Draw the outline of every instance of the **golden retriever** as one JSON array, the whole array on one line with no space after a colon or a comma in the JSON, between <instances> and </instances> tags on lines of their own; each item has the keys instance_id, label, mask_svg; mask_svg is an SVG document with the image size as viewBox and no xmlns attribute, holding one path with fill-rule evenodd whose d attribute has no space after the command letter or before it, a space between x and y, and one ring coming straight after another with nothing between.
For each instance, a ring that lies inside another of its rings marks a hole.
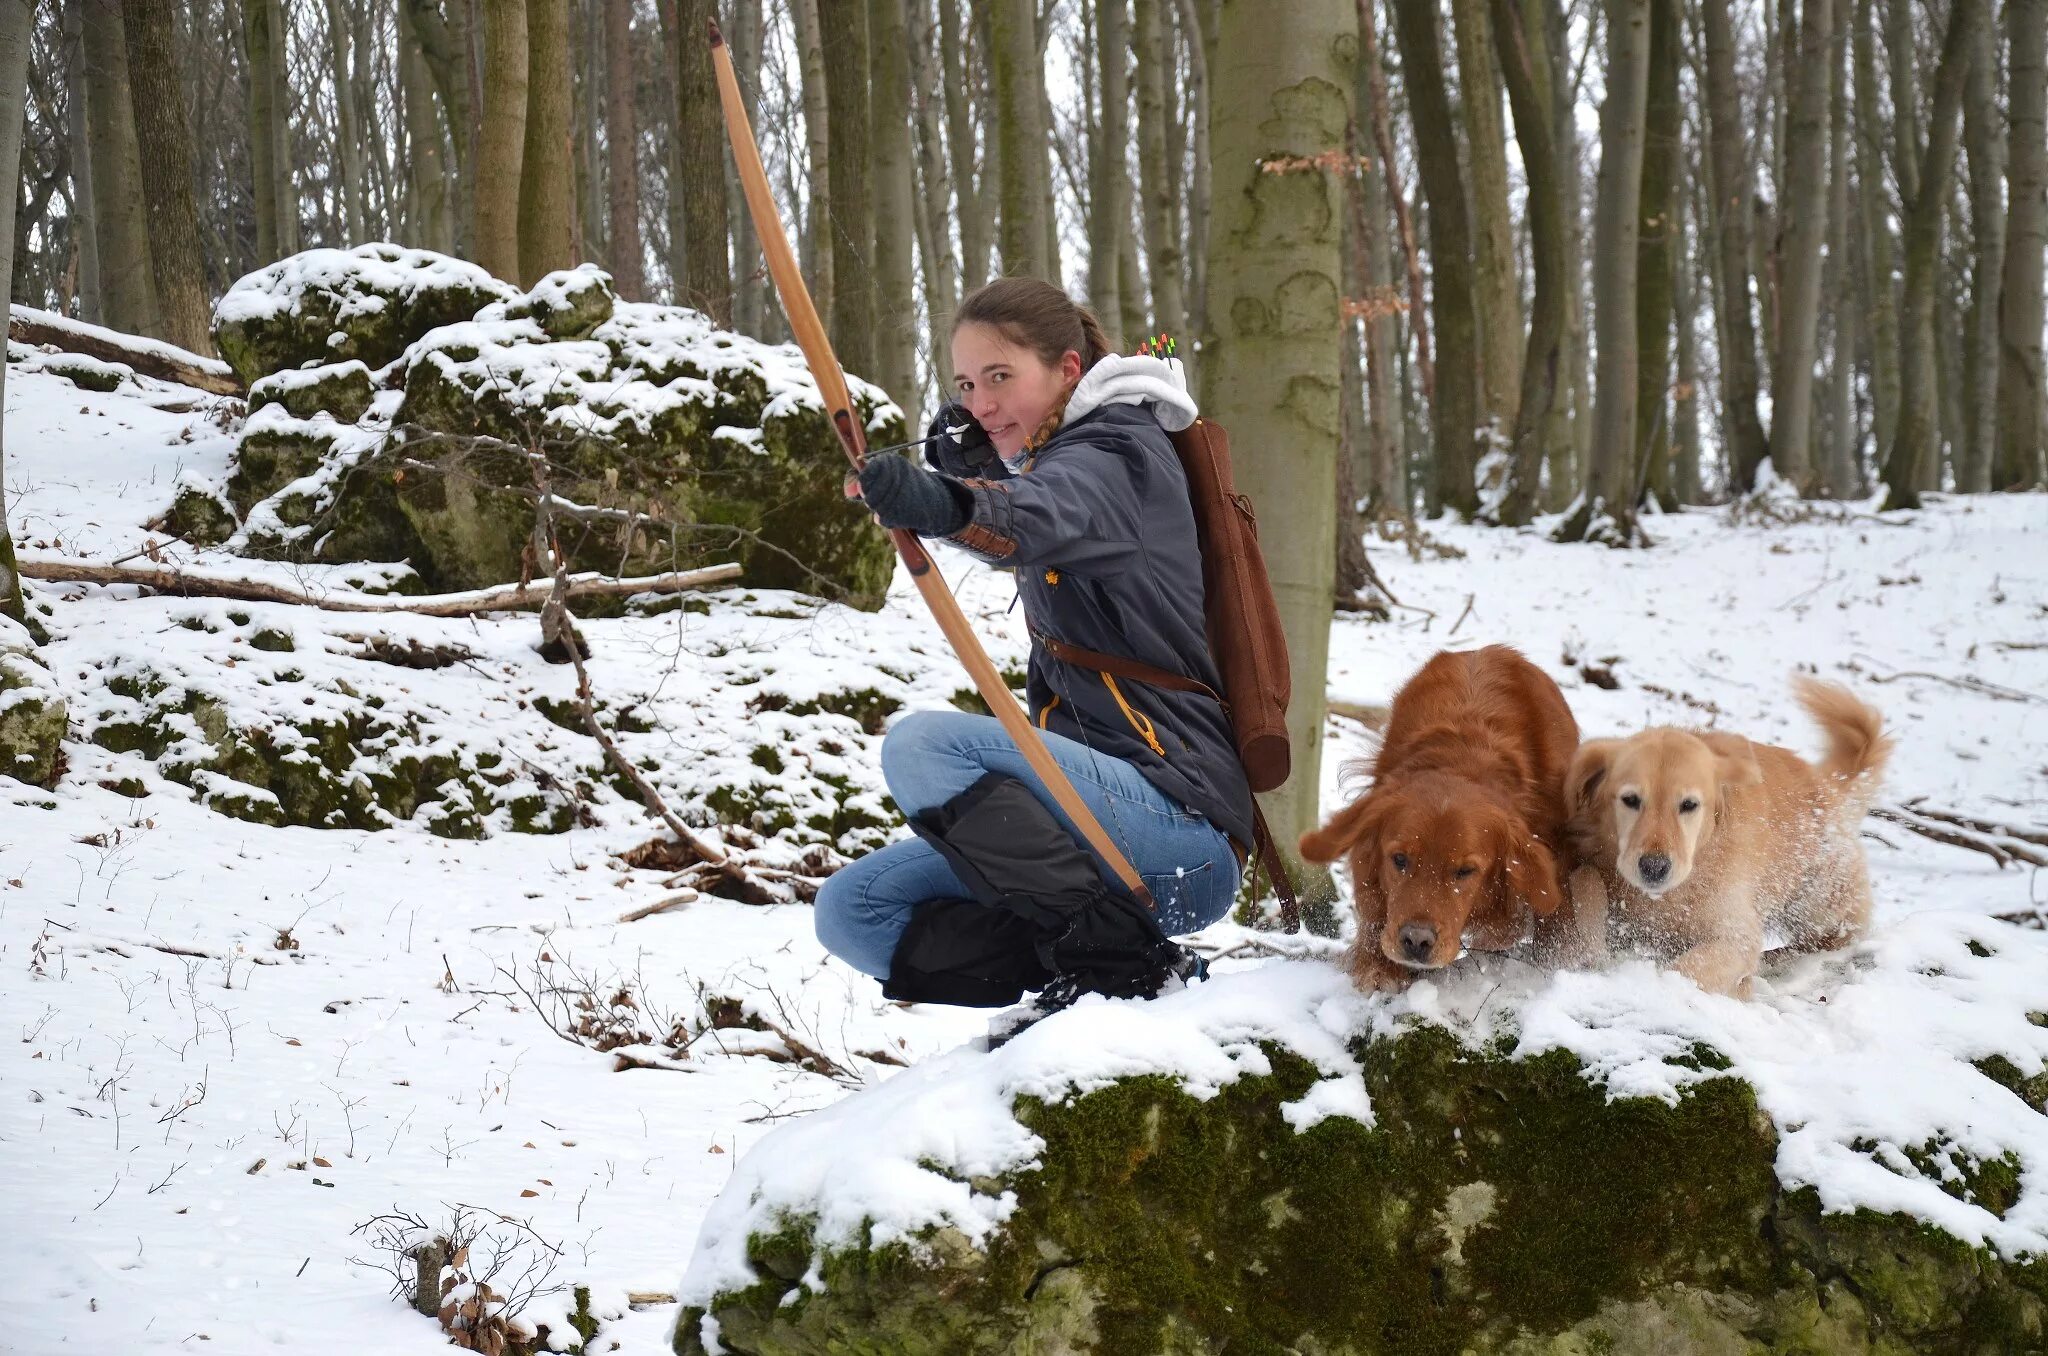
<instances>
[{"instance_id":1,"label":"golden retriever","mask_svg":"<svg viewBox=\"0 0 2048 1356\"><path fill-rule=\"evenodd\" d=\"M1533 914L1541 943L1567 938L1572 930L1562 862L1566 813L1562 779L1578 741L1578 728L1555 682L1511 647L1491 646L1472 652L1441 652L1430 660L1395 695L1367 794L1300 839L1302 857L1323 864L1348 855L1359 923L1348 966L1362 989L1403 989L1417 973L1449 965L1469 943L1480 949L1504 949L1522 940Z\"/></svg>"},{"instance_id":2,"label":"golden retriever","mask_svg":"<svg viewBox=\"0 0 2048 1356\"><path fill-rule=\"evenodd\" d=\"M1613 911L1611 933L1627 947L1660 956L1708 992L1748 997L1763 954L1766 929L1776 928L1799 950L1838 949L1859 934L1869 917L1870 890L1858 828L1892 748L1878 712L1840 686L1801 676L1794 679L1796 697L1828 737L1828 754L1818 768L1789 751L1727 733L1655 728L1629 738L1590 740L1577 751L1568 776L1572 849L1582 865L1570 876L1574 907L1590 924Z\"/></svg>"}]
</instances>

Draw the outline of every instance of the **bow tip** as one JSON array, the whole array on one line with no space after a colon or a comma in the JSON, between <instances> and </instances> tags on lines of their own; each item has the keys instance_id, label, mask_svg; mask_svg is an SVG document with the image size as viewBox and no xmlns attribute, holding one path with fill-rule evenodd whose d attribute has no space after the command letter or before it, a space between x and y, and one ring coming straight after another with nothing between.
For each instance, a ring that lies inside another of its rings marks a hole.
<instances>
[{"instance_id":1,"label":"bow tip","mask_svg":"<svg viewBox=\"0 0 2048 1356\"><path fill-rule=\"evenodd\" d=\"M722 34L715 18L707 20L708 25L710 45L714 48L723 46Z\"/></svg>"}]
</instances>

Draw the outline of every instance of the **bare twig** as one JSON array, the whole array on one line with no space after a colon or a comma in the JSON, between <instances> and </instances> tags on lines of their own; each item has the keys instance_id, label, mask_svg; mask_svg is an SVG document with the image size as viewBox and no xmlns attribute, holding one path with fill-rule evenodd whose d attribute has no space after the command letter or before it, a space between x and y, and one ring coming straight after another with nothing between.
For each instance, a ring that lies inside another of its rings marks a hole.
<instances>
[{"instance_id":1,"label":"bare twig","mask_svg":"<svg viewBox=\"0 0 2048 1356\"><path fill-rule=\"evenodd\" d=\"M635 909L621 915L619 922L626 923L637 921L653 915L683 907L697 900L700 896L695 890L689 890L669 897L652 904Z\"/></svg>"},{"instance_id":2,"label":"bare twig","mask_svg":"<svg viewBox=\"0 0 2048 1356\"><path fill-rule=\"evenodd\" d=\"M1870 812L1873 817L1902 826L1922 836L1947 845L1980 852L1991 857L2002 868L2017 860L2036 866L2048 866L2048 854L2007 836L2003 826L1997 826L1995 832L1981 831L1958 822L1947 822L1924 811L1904 806L1874 806Z\"/></svg>"}]
</instances>

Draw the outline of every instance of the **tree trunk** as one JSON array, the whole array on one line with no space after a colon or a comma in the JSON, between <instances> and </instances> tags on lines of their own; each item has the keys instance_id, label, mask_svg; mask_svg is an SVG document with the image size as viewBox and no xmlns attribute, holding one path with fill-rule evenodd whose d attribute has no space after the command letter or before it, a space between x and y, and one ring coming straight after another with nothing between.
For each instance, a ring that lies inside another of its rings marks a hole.
<instances>
[{"instance_id":1,"label":"tree trunk","mask_svg":"<svg viewBox=\"0 0 2048 1356\"><path fill-rule=\"evenodd\" d=\"M142 205L141 172L119 0L83 0L83 33L87 125L94 199L97 209L93 223L100 266L103 324L125 332L162 337L162 324L157 305L146 222Z\"/></svg>"},{"instance_id":2,"label":"tree trunk","mask_svg":"<svg viewBox=\"0 0 2048 1356\"><path fill-rule=\"evenodd\" d=\"M639 220L638 131L635 48L631 29L634 0L599 0L604 5L607 100L606 117L609 264L618 296L627 301L646 300L643 249Z\"/></svg>"},{"instance_id":3,"label":"tree trunk","mask_svg":"<svg viewBox=\"0 0 2048 1356\"><path fill-rule=\"evenodd\" d=\"M1786 193L1777 267L1782 308L1772 385L1773 410L1769 446L1775 471L1804 494L1812 496L1821 481L1812 448L1813 384L1821 278L1821 248L1826 232L1829 182L1826 169L1833 7L1837 0L1802 0L1798 34L1799 58L1790 80L1786 161Z\"/></svg>"},{"instance_id":4,"label":"tree trunk","mask_svg":"<svg viewBox=\"0 0 2048 1356\"><path fill-rule=\"evenodd\" d=\"M1675 313L1676 375L1671 395L1672 429L1669 490L1674 506L1701 503L1701 447L1699 409L1700 405L1695 328L1698 306L1696 275L1688 246L1687 195L1679 192L1673 199L1674 248L1671 253Z\"/></svg>"},{"instance_id":5,"label":"tree trunk","mask_svg":"<svg viewBox=\"0 0 2048 1356\"><path fill-rule=\"evenodd\" d=\"M36 12L35 0L0 0L0 110L25 109L28 66ZM15 222L20 173L20 152L25 118L10 115L0 120L0 222ZM0 613L20 624L27 621L7 509L4 474L0 474ZM15 231L0 231L0 278L13 278ZM5 363L0 361L0 405L4 405ZM4 472L4 449L0 449L0 472Z\"/></svg>"},{"instance_id":6,"label":"tree trunk","mask_svg":"<svg viewBox=\"0 0 2048 1356\"><path fill-rule=\"evenodd\" d=\"M94 202L90 136L88 132L82 0L65 0L62 16L63 45L67 94L67 123L66 134L72 189L71 227L78 260L77 290L78 318L94 324L102 323L97 238L97 214Z\"/></svg>"},{"instance_id":7,"label":"tree trunk","mask_svg":"<svg viewBox=\"0 0 2048 1356\"><path fill-rule=\"evenodd\" d=\"M2001 290L1998 388L1998 442L1992 482L1996 489L2011 489L2042 484L2048 476L2048 413L2044 413L2044 247L2048 247L2048 107L2048 0L2006 0L2010 50L2008 78L2010 113L2008 168L2009 203Z\"/></svg>"},{"instance_id":8,"label":"tree trunk","mask_svg":"<svg viewBox=\"0 0 2048 1356\"><path fill-rule=\"evenodd\" d=\"M734 172L729 181L728 209L732 229L735 327L744 333L766 339L769 334L769 282L760 243ZM732 54L740 70L761 70L764 43L762 0L730 0ZM742 102L751 125L759 127L759 81L747 78L741 82ZM729 147L725 158L731 166Z\"/></svg>"},{"instance_id":9,"label":"tree trunk","mask_svg":"<svg viewBox=\"0 0 2048 1356\"><path fill-rule=\"evenodd\" d=\"M1863 238L1864 286L1871 327L1871 384L1876 455L1883 458L1895 439L1901 395L1898 363L1900 352L1890 202L1886 188L1875 52L1874 0L1861 0L1854 41L1858 198L1858 228Z\"/></svg>"},{"instance_id":10,"label":"tree trunk","mask_svg":"<svg viewBox=\"0 0 2048 1356\"><path fill-rule=\"evenodd\" d=\"M918 131L920 251L922 255L931 370L936 401L948 399L951 388L950 327L960 299L958 262L952 246L951 213L954 191L945 149L945 105L940 90L937 23L926 0L909 0L918 19L912 26L913 59L911 65Z\"/></svg>"},{"instance_id":11,"label":"tree trunk","mask_svg":"<svg viewBox=\"0 0 2048 1356\"><path fill-rule=\"evenodd\" d=\"M1183 283L1184 258L1182 242L1171 229L1172 203L1180 183L1177 167L1169 163L1167 140L1166 82L1170 77L1162 0L1135 0L1132 40L1135 52L1141 216L1150 282L1153 328L1175 335L1185 334L1187 321Z\"/></svg>"},{"instance_id":12,"label":"tree trunk","mask_svg":"<svg viewBox=\"0 0 2048 1356\"><path fill-rule=\"evenodd\" d=\"M1902 398L1897 434L1884 462L1885 508L1917 508L1928 459L1938 456L1934 385L1939 379L1935 353L1934 311L1942 225L1955 159L1958 109L1984 0L1954 0L1929 112L1926 146L1912 177L1912 193L1905 197L1900 367Z\"/></svg>"},{"instance_id":13,"label":"tree trunk","mask_svg":"<svg viewBox=\"0 0 2048 1356\"><path fill-rule=\"evenodd\" d=\"M176 7L171 0L124 0L123 13L153 275L166 339L193 352L212 357L209 304L193 189L192 144L179 77L182 68L172 42Z\"/></svg>"},{"instance_id":14,"label":"tree trunk","mask_svg":"<svg viewBox=\"0 0 2048 1356\"><path fill-rule=\"evenodd\" d=\"M992 138L999 161L1000 257L1003 274L1035 277L1058 283L1047 249L1049 214L1054 210L1048 158L1049 132L1043 123L1042 72L1036 33L1037 21L1034 0L987 0L995 124Z\"/></svg>"},{"instance_id":15,"label":"tree trunk","mask_svg":"<svg viewBox=\"0 0 2048 1356\"><path fill-rule=\"evenodd\" d=\"M484 27L482 129L475 172L476 230L476 261L500 280L517 281L521 276L520 224L522 172L527 136L529 66L527 0L482 0Z\"/></svg>"},{"instance_id":16,"label":"tree trunk","mask_svg":"<svg viewBox=\"0 0 2048 1356\"><path fill-rule=\"evenodd\" d=\"M1635 301L1638 232L1644 152L1652 0L1608 0L1607 81L1601 112L1601 158L1593 250L1595 325L1597 356L1593 463L1586 500L1560 530L1565 540L1602 540L1612 545L1634 545L1640 541L1634 506L1638 343Z\"/></svg>"},{"instance_id":17,"label":"tree trunk","mask_svg":"<svg viewBox=\"0 0 2048 1356\"><path fill-rule=\"evenodd\" d=\"M1504 441L1517 425L1524 338L1513 219L1510 214L1504 126L1500 106L1501 74L1485 0L1453 0L1451 5L1462 111L1470 169L1474 235L1474 298L1479 328L1482 417Z\"/></svg>"},{"instance_id":18,"label":"tree trunk","mask_svg":"<svg viewBox=\"0 0 2048 1356\"><path fill-rule=\"evenodd\" d=\"M280 257L278 238L278 211L280 195L276 182L275 138L272 121L281 115L275 106L272 67L275 49L282 37L271 32L271 8L266 0L246 0L243 17L244 54L248 73L247 114L257 255L264 264Z\"/></svg>"},{"instance_id":19,"label":"tree trunk","mask_svg":"<svg viewBox=\"0 0 2048 1356\"><path fill-rule=\"evenodd\" d=\"M1394 213L1405 267L1408 303L1406 317L1414 338L1417 376L1424 402L1434 400L1434 368L1417 239L1403 187L1393 139L1385 76L1381 63L1371 0L1356 0L1361 62L1366 66L1372 129L1383 183ZM1404 440L1414 421L1404 415ZM1404 499L1403 518L1411 512L1410 499Z\"/></svg>"},{"instance_id":20,"label":"tree trunk","mask_svg":"<svg viewBox=\"0 0 2048 1356\"><path fill-rule=\"evenodd\" d=\"M1901 189L1911 177L1914 191L1905 201L1905 278L1898 303L1898 380L1901 384L1897 431L1884 458L1884 507L1917 509L1928 458L1939 454L1933 444L1938 437L1934 321L1936 276L1942 263L1942 219L1956 162L1956 114L1962 105L1962 84L1970 66L1970 49L1984 0L1955 0L1927 115L1927 147L1918 159L1910 151L1903 165L1918 161L1912 175L1901 174Z\"/></svg>"},{"instance_id":21,"label":"tree trunk","mask_svg":"<svg viewBox=\"0 0 2048 1356\"><path fill-rule=\"evenodd\" d=\"M1432 321L1437 347L1435 399L1431 410L1438 494L1441 504L1469 517L1479 508L1475 479L1475 435L1481 423L1478 340L1472 268L1474 254L1453 116L1443 78L1437 14L1431 5L1398 2L1394 7L1396 31L1415 139L1418 172L1428 205L1429 251L1432 268Z\"/></svg>"},{"instance_id":22,"label":"tree trunk","mask_svg":"<svg viewBox=\"0 0 2048 1356\"><path fill-rule=\"evenodd\" d=\"M1317 822L1334 561L1334 479L1339 430L1341 179L1327 168L1263 174L1260 166L1282 156L1309 158L1342 143L1350 73L1339 64L1355 34L1355 10L1347 0L1303 0L1280 7L1253 0L1223 0L1218 47L1234 59L1212 65L1212 139L1216 217L1210 234L1211 344L1205 363L1205 405L1231 435L1240 484L1259 504L1266 561L1285 628L1296 691L1288 721L1294 752L1292 776L1262 802L1276 841L1292 865L1298 835ZM1326 871L1302 877L1304 906L1328 920L1335 892Z\"/></svg>"},{"instance_id":23,"label":"tree trunk","mask_svg":"<svg viewBox=\"0 0 2048 1356\"><path fill-rule=\"evenodd\" d=\"M358 128L351 81L350 24L346 0L326 0L330 59L332 64L333 96L336 118L337 158L340 170L339 190L347 245L352 246L367 241L364 216L363 138Z\"/></svg>"},{"instance_id":24,"label":"tree trunk","mask_svg":"<svg viewBox=\"0 0 2048 1356\"><path fill-rule=\"evenodd\" d=\"M874 379L914 423L919 406L916 375L915 204L913 199L911 129L912 105L909 56L903 0L868 0L872 48L871 102L887 112L873 120L874 192L873 202L876 353Z\"/></svg>"},{"instance_id":25,"label":"tree trunk","mask_svg":"<svg viewBox=\"0 0 2048 1356\"><path fill-rule=\"evenodd\" d=\"M1531 237L1533 292L1526 354L1521 364L1521 384L1511 442L1511 471L1496 513L1500 523L1516 527L1530 522L1538 506L1544 464L1569 455L1569 431L1559 387L1564 351L1567 228L1551 131L1552 117L1548 52L1540 13L1529 23L1520 0L1492 0L1493 28L1528 185L1527 214Z\"/></svg>"},{"instance_id":26,"label":"tree trunk","mask_svg":"<svg viewBox=\"0 0 2048 1356\"><path fill-rule=\"evenodd\" d=\"M806 264L810 273L810 289L815 307L828 332L834 333L836 291L833 271L830 130L830 117L818 7L820 0L790 0L800 59L807 156L808 224L805 241Z\"/></svg>"},{"instance_id":27,"label":"tree trunk","mask_svg":"<svg viewBox=\"0 0 2048 1356\"><path fill-rule=\"evenodd\" d=\"M876 380L876 302L872 272L875 234L869 171L873 160L869 89L869 48L866 6L855 0L820 0L821 40L829 108L830 152L826 167L832 208L831 231L835 294L831 339L844 368L869 380ZM896 118L901 110L891 108L888 117Z\"/></svg>"},{"instance_id":28,"label":"tree trunk","mask_svg":"<svg viewBox=\"0 0 2048 1356\"><path fill-rule=\"evenodd\" d=\"M1852 291L1854 275L1849 265L1849 196L1851 149L1849 114L1851 102L1848 63L1850 19L1846 0L1836 0L1838 10L1831 51L1830 165L1827 256L1822 284L1832 338L1828 380L1821 399L1824 418L1815 422L1826 431L1818 452L1820 492L1832 498L1846 498L1854 493L1857 440L1854 388L1860 298Z\"/></svg>"},{"instance_id":29,"label":"tree trunk","mask_svg":"<svg viewBox=\"0 0 2048 1356\"><path fill-rule=\"evenodd\" d=\"M1094 50L1099 68L1098 88L1101 110L1090 149L1089 302L1111 338L1112 348L1120 349L1140 336L1123 334L1120 273L1123 236L1129 232L1130 206L1127 166L1129 97L1128 68L1130 44L1127 0L1095 0Z\"/></svg>"},{"instance_id":30,"label":"tree trunk","mask_svg":"<svg viewBox=\"0 0 2048 1356\"><path fill-rule=\"evenodd\" d=\"M1670 428L1668 403L1672 381L1669 372L1674 276L1673 245L1681 112L1679 106L1682 19L1676 0L1651 0L1649 92L1647 98L1637 252L1636 328L1638 345L1635 431L1632 446L1633 455L1644 460L1633 465L1633 487L1646 487L1648 496L1666 511L1676 511L1670 471ZM1633 491L1637 507L1646 501L1643 488Z\"/></svg>"},{"instance_id":31,"label":"tree trunk","mask_svg":"<svg viewBox=\"0 0 2048 1356\"><path fill-rule=\"evenodd\" d=\"M1190 66L1187 93L1193 127L1192 146L1192 174L1188 204L1191 229L1189 233L1190 279L1186 303L1186 331L1193 340L1183 358L1190 366L1191 380L1199 377L1201 357L1196 350L1207 331L1208 263L1208 238L1212 197L1212 171L1210 143L1210 47L1202 13L1214 9L1204 0L1177 0L1180 29L1188 44Z\"/></svg>"},{"instance_id":32,"label":"tree trunk","mask_svg":"<svg viewBox=\"0 0 2048 1356\"><path fill-rule=\"evenodd\" d=\"M1409 516L1400 496L1398 466L1399 444L1394 395L1394 298L1386 224L1388 210L1383 179L1366 148L1369 133L1359 124L1370 116L1376 44L1365 41L1374 22L1371 0L1355 0L1361 39L1353 86L1353 113L1346 132L1346 149L1354 163L1346 171L1361 298L1368 307L1363 317L1365 425L1360 479L1355 487L1366 500L1366 516L1373 521Z\"/></svg>"},{"instance_id":33,"label":"tree trunk","mask_svg":"<svg viewBox=\"0 0 2048 1356\"><path fill-rule=\"evenodd\" d=\"M1956 461L1957 489L1967 494L1989 491L1997 420L1997 369L2000 290L2004 248L2004 147L1999 131L1997 96L1998 72L1994 26L1988 20L1978 25L1964 99L1964 137L1969 163L1972 280L1962 370L1965 397L1962 423L1965 436Z\"/></svg>"},{"instance_id":34,"label":"tree trunk","mask_svg":"<svg viewBox=\"0 0 2048 1356\"><path fill-rule=\"evenodd\" d=\"M455 249L454 223L449 196L449 177L443 152L443 139L434 83L412 6L399 6L399 77L403 87L408 148L405 166L413 215L411 237L412 243L444 254Z\"/></svg>"},{"instance_id":35,"label":"tree trunk","mask_svg":"<svg viewBox=\"0 0 2048 1356\"><path fill-rule=\"evenodd\" d=\"M571 156L572 110L568 0L526 0L528 61L527 103L517 219L519 282L529 287L549 272L574 266L572 243L574 200Z\"/></svg>"},{"instance_id":36,"label":"tree trunk","mask_svg":"<svg viewBox=\"0 0 2048 1356\"><path fill-rule=\"evenodd\" d=\"M452 0L455 9L445 18L437 0L401 0L401 5L445 116L454 169L449 224L453 250L460 255L475 250L475 184L476 148L471 138L475 122L468 75L471 58L468 0Z\"/></svg>"},{"instance_id":37,"label":"tree trunk","mask_svg":"<svg viewBox=\"0 0 2048 1356\"><path fill-rule=\"evenodd\" d=\"M1583 267L1585 241L1576 92L1572 84L1571 45L1562 0L1535 0L1542 5L1541 21L1524 24L1533 44L1539 29L1544 36L1549 56L1553 139L1556 149L1559 193L1564 205L1567 242L1565 253L1563 390L1557 399L1568 415L1568 444L1551 446L1547 452L1548 488L1543 507L1550 512L1562 511L1582 489L1590 461L1592 419L1590 397L1590 341L1586 322Z\"/></svg>"},{"instance_id":38,"label":"tree trunk","mask_svg":"<svg viewBox=\"0 0 2048 1356\"><path fill-rule=\"evenodd\" d=\"M1715 201L1721 285L1720 362L1732 494L1744 494L1755 487L1757 471L1769 449L1758 414L1759 372L1750 298L1751 160L1736 78L1734 45L1727 0L1702 0L1712 186Z\"/></svg>"},{"instance_id":39,"label":"tree trunk","mask_svg":"<svg viewBox=\"0 0 2048 1356\"><path fill-rule=\"evenodd\" d=\"M940 68L946 75L940 82L944 98L948 148L961 242L960 286L962 296L980 286L986 278L992 230L985 176L978 175L971 86L962 73L969 70L961 32L961 5L939 0Z\"/></svg>"},{"instance_id":40,"label":"tree trunk","mask_svg":"<svg viewBox=\"0 0 2048 1356\"><path fill-rule=\"evenodd\" d=\"M1052 143L1057 123L1043 72L1051 34L1053 16L1051 6L1038 12L1034 22L1036 50L1037 94L1039 109L1039 124L1046 132L1048 146L1057 156L1060 152ZM1054 179L1048 165L1046 202L1042 220L1043 226L1046 278L1065 289Z\"/></svg>"}]
</instances>

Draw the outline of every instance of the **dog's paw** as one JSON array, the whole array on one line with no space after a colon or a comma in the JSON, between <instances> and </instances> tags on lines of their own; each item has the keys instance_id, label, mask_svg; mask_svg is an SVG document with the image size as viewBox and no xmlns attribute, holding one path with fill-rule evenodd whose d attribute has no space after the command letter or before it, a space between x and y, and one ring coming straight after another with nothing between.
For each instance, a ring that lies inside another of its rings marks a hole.
<instances>
[{"instance_id":1,"label":"dog's paw","mask_svg":"<svg viewBox=\"0 0 2048 1356\"><path fill-rule=\"evenodd\" d=\"M1387 959L1375 950L1354 949L1350 955L1348 969L1359 989L1364 992L1397 993L1408 988L1415 977L1414 972Z\"/></svg>"}]
</instances>

